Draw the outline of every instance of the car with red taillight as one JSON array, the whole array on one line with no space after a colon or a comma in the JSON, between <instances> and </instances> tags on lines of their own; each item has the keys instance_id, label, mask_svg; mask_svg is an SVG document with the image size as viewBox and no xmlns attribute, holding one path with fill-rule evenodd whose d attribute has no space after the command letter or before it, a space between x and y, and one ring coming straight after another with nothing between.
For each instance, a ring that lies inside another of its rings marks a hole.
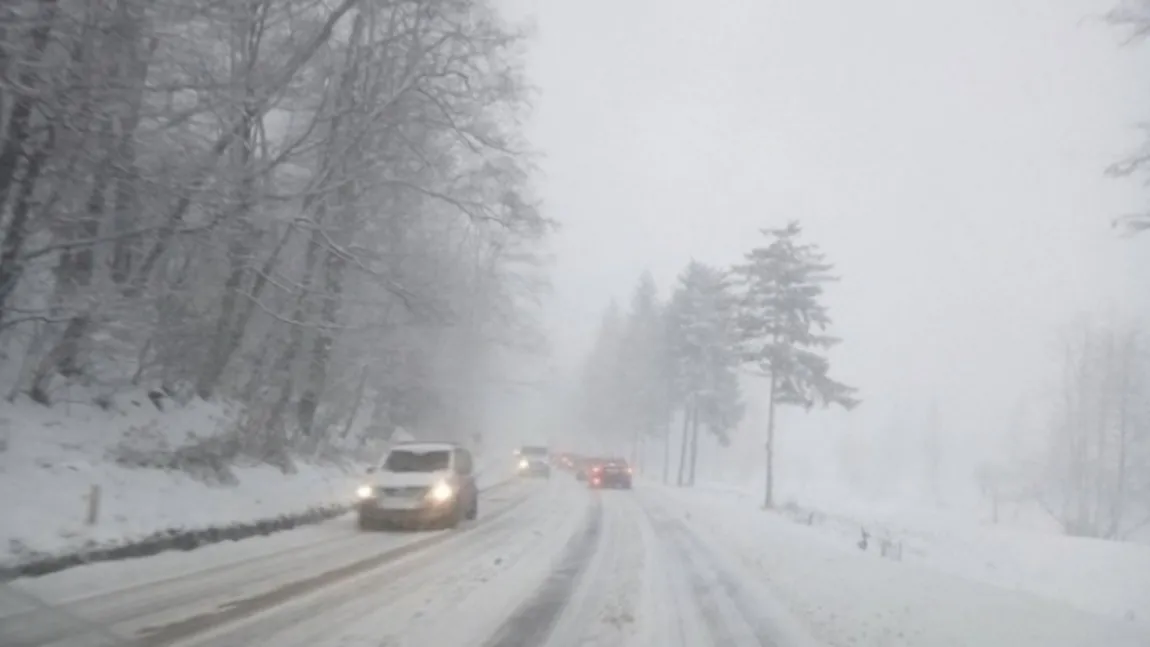
<instances>
[{"instance_id":1,"label":"car with red taillight","mask_svg":"<svg viewBox=\"0 0 1150 647\"><path fill-rule=\"evenodd\" d=\"M632 489L632 482L633 470L625 459L617 458L598 459L591 462L588 468L587 479L589 486L593 488L609 488Z\"/></svg>"}]
</instances>

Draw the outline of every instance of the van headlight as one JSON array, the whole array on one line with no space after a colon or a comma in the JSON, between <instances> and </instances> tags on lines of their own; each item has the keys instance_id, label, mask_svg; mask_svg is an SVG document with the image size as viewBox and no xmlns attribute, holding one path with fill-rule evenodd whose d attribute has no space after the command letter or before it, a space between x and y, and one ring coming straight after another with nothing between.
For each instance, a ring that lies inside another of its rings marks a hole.
<instances>
[{"instance_id":1,"label":"van headlight","mask_svg":"<svg viewBox=\"0 0 1150 647\"><path fill-rule=\"evenodd\" d=\"M431 488L428 495L431 500L437 503L443 503L452 499L455 495L455 490L448 482L440 482Z\"/></svg>"},{"instance_id":2,"label":"van headlight","mask_svg":"<svg viewBox=\"0 0 1150 647\"><path fill-rule=\"evenodd\" d=\"M367 485L362 485L356 489L356 494L359 499L366 499L371 498L374 494L374 490L371 486Z\"/></svg>"},{"instance_id":3,"label":"van headlight","mask_svg":"<svg viewBox=\"0 0 1150 647\"><path fill-rule=\"evenodd\" d=\"M529 462L525 459L521 459L518 465L520 469L527 469L529 466Z\"/></svg>"}]
</instances>

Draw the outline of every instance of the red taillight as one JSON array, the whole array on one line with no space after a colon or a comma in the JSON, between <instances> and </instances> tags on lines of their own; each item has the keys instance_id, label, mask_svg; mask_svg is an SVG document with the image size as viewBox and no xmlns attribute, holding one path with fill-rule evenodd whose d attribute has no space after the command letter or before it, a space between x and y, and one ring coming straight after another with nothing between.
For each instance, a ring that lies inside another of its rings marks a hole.
<instances>
[{"instance_id":1,"label":"red taillight","mask_svg":"<svg viewBox=\"0 0 1150 647\"><path fill-rule=\"evenodd\" d=\"M633 474L633 468L628 467L627 470L628 474Z\"/></svg>"},{"instance_id":2,"label":"red taillight","mask_svg":"<svg viewBox=\"0 0 1150 647\"><path fill-rule=\"evenodd\" d=\"M598 466L596 466L592 468L592 471L597 474L598 473L600 473L602 471L602 467Z\"/></svg>"},{"instance_id":3,"label":"red taillight","mask_svg":"<svg viewBox=\"0 0 1150 647\"><path fill-rule=\"evenodd\" d=\"M598 478L594 478L593 480L593 484L595 485L599 485L600 483L600 479Z\"/></svg>"}]
</instances>

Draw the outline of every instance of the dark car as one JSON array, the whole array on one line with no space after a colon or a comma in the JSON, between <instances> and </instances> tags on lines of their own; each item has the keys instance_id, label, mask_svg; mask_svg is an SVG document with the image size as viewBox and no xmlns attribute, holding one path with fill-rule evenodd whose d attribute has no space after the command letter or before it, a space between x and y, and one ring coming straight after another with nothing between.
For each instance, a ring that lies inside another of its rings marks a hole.
<instances>
[{"instance_id":1,"label":"dark car","mask_svg":"<svg viewBox=\"0 0 1150 647\"><path fill-rule=\"evenodd\" d=\"M534 446L524 446L517 451L518 457L517 471L520 476L524 476L549 478L551 473L550 452L546 447Z\"/></svg>"},{"instance_id":2,"label":"dark car","mask_svg":"<svg viewBox=\"0 0 1150 647\"><path fill-rule=\"evenodd\" d=\"M633 471L625 459L615 458L597 460L592 462L587 473L589 486L593 488L612 488L631 489Z\"/></svg>"},{"instance_id":3,"label":"dark car","mask_svg":"<svg viewBox=\"0 0 1150 647\"><path fill-rule=\"evenodd\" d=\"M360 528L369 529L391 524L421 527L435 525L456 526L464 519L476 519L478 512L478 490L473 473L473 462L470 452L454 443L440 442L411 442L393 446L377 469L371 469L372 481L359 487L357 511Z\"/></svg>"}]
</instances>

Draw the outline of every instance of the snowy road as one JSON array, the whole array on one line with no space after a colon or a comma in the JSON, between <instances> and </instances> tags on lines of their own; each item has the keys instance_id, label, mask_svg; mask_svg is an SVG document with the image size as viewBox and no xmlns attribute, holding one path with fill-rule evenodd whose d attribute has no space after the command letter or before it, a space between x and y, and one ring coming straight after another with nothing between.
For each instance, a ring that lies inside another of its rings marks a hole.
<instances>
[{"instance_id":1,"label":"snowy road","mask_svg":"<svg viewBox=\"0 0 1150 647\"><path fill-rule=\"evenodd\" d=\"M659 488L593 492L563 475L551 480L513 483L484 492L480 520L456 530L430 533L359 533L348 517L306 529L183 553L86 567L18 583L19 590L69 612L69 621L19 600L0 599L0 645L70 647L123 644L190 647L397 647L435 644L450 647L586 647L800 646L819 644L867 644L864 625L841 641L833 638L816 643L771 589L771 576L753 572L732 556L742 550L732 532L729 543L715 543L716 521L700 519L670 491ZM928 635L907 633L907 639L882 644L953 644ZM135 641L111 642L108 631Z\"/></svg>"}]
</instances>

